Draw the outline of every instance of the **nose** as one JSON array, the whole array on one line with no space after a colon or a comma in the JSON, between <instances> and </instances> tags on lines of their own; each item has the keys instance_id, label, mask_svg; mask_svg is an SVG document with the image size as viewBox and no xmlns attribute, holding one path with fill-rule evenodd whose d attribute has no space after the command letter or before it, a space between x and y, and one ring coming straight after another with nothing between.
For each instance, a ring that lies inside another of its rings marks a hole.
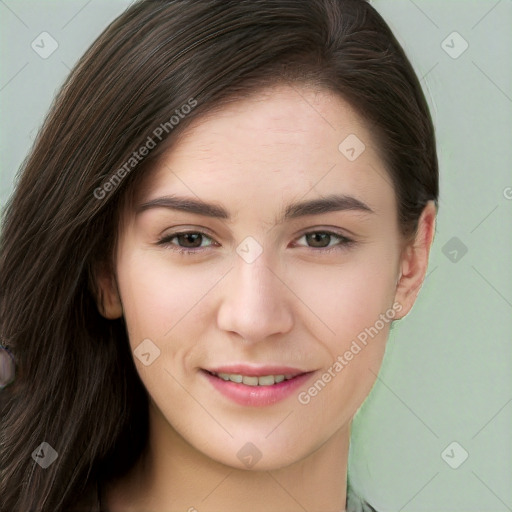
<instances>
[{"instance_id":1,"label":"nose","mask_svg":"<svg viewBox=\"0 0 512 512\"><path fill-rule=\"evenodd\" d=\"M273 335L281 335L290 331L293 325L293 316L290 302L293 295L281 276L278 268L270 263L263 252L253 263L248 263L239 257L235 257L235 266L229 273L223 285L222 298L218 313L218 327L224 331L235 333L247 343L255 343L266 340Z\"/></svg>"}]
</instances>

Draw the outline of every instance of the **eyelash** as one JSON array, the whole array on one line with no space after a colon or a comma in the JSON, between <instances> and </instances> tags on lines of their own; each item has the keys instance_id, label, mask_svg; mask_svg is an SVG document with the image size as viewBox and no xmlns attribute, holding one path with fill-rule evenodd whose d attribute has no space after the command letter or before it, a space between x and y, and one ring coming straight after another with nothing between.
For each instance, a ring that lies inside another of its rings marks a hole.
<instances>
[{"instance_id":1,"label":"eyelash","mask_svg":"<svg viewBox=\"0 0 512 512\"><path fill-rule=\"evenodd\" d=\"M188 248L184 248L171 243L171 240L181 235L188 235L197 234L212 240L206 233L199 231L184 231L182 232L175 232L161 238L157 241L157 245L159 245L174 251L182 255L197 255L205 250L205 248L196 248L192 249ZM311 231L303 234L299 239L308 235L317 234L322 234L339 239L341 243L338 244L331 247L321 248L309 247L315 252L319 252L323 254L327 254L335 251L346 250L355 244L355 241L340 234L324 230L320 230L318 231Z\"/></svg>"}]
</instances>

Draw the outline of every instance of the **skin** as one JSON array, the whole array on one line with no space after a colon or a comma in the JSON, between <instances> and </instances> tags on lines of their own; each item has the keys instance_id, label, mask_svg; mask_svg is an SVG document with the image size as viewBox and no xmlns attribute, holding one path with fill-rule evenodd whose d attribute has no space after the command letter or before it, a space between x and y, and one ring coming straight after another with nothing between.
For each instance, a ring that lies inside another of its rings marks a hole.
<instances>
[{"instance_id":1,"label":"skin","mask_svg":"<svg viewBox=\"0 0 512 512\"><path fill-rule=\"evenodd\" d=\"M104 298L97 303L105 318L126 318L132 351L147 337L162 351L149 367L134 358L140 376L151 397L149 450L127 476L105 488L102 500L110 512L147 510L248 512L263 511L341 511L345 507L347 459L352 418L370 391L380 367L391 322L386 324L307 404L299 403L298 394L310 388L348 349L357 336L391 309L396 320L409 313L424 279L435 228L435 207L432 201L423 210L416 238L408 243L400 237L395 194L377 148L365 123L343 99L330 92L303 86L279 85L232 103L216 113L193 123L175 147L163 154L138 191L135 206L172 193L222 205L232 215L229 221L161 207L147 209L137 215L134 207L124 213L115 260L115 273L99 269L98 282ZM230 363L283 364L314 372L305 385L284 400L264 407L241 406L227 399L205 380L199 369ZM286 206L292 202L321 198L335 193L353 196L367 204L374 213L351 210L328 212L276 223ZM197 255L182 254L158 244L159 238L177 231L205 232L195 245L184 237L172 239L171 247L200 247ZM355 134L367 147L355 161L349 161L337 148L349 134ZM261 245L263 253L249 265L235 249L249 235ZM249 441L263 454L250 470L236 454ZM354 239L354 245L344 247L336 237L315 239L304 235L329 231ZM329 253L321 251L326 245L340 248Z\"/></svg>"}]
</instances>

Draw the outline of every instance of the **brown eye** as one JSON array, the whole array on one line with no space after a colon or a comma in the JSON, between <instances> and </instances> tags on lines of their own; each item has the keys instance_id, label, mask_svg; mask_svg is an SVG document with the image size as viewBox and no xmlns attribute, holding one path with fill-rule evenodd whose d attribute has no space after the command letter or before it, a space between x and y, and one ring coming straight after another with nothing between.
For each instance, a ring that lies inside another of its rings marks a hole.
<instances>
[{"instance_id":1,"label":"brown eye","mask_svg":"<svg viewBox=\"0 0 512 512\"><path fill-rule=\"evenodd\" d=\"M202 240L202 234L198 233L185 233L183 234L179 234L174 237L180 242L180 246L187 248L196 248L201 246Z\"/></svg>"},{"instance_id":2,"label":"brown eye","mask_svg":"<svg viewBox=\"0 0 512 512\"><path fill-rule=\"evenodd\" d=\"M212 239L204 233L189 231L188 232L172 233L164 237L156 242L160 245L180 252L185 252L190 254L194 253L198 253L205 249L209 248L213 243L202 245L205 239L212 241Z\"/></svg>"},{"instance_id":3,"label":"brown eye","mask_svg":"<svg viewBox=\"0 0 512 512\"><path fill-rule=\"evenodd\" d=\"M305 235L308 242L313 247L317 247L324 248L329 246L331 235L327 233L317 232L319 233L310 233Z\"/></svg>"},{"instance_id":4,"label":"brown eye","mask_svg":"<svg viewBox=\"0 0 512 512\"><path fill-rule=\"evenodd\" d=\"M342 250L354 244L354 241L342 235L327 231L317 231L304 234L300 239L305 238L308 248L323 250L323 252L328 252L332 250ZM332 243L333 239L335 243Z\"/></svg>"}]
</instances>

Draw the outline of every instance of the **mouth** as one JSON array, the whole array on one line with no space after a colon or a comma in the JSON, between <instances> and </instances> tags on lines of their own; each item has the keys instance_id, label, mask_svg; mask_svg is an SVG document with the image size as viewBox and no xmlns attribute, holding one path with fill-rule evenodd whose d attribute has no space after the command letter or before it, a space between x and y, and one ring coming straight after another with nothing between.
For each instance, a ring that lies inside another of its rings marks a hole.
<instances>
[{"instance_id":1,"label":"mouth","mask_svg":"<svg viewBox=\"0 0 512 512\"><path fill-rule=\"evenodd\" d=\"M305 371L289 367L261 367L257 368L244 365L236 365L232 366L212 369L202 369L201 372L213 388L231 401L244 406L268 406L293 395L297 390L309 380L314 371Z\"/></svg>"},{"instance_id":2,"label":"mouth","mask_svg":"<svg viewBox=\"0 0 512 512\"><path fill-rule=\"evenodd\" d=\"M224 380L224 381L228 381L249 386L271 386L294 378L303 373L285 374L273 374L258 376L244 375L237 373L233 373L213 372L206 370L209 374Z\"/></svg>"}]
</instances>

